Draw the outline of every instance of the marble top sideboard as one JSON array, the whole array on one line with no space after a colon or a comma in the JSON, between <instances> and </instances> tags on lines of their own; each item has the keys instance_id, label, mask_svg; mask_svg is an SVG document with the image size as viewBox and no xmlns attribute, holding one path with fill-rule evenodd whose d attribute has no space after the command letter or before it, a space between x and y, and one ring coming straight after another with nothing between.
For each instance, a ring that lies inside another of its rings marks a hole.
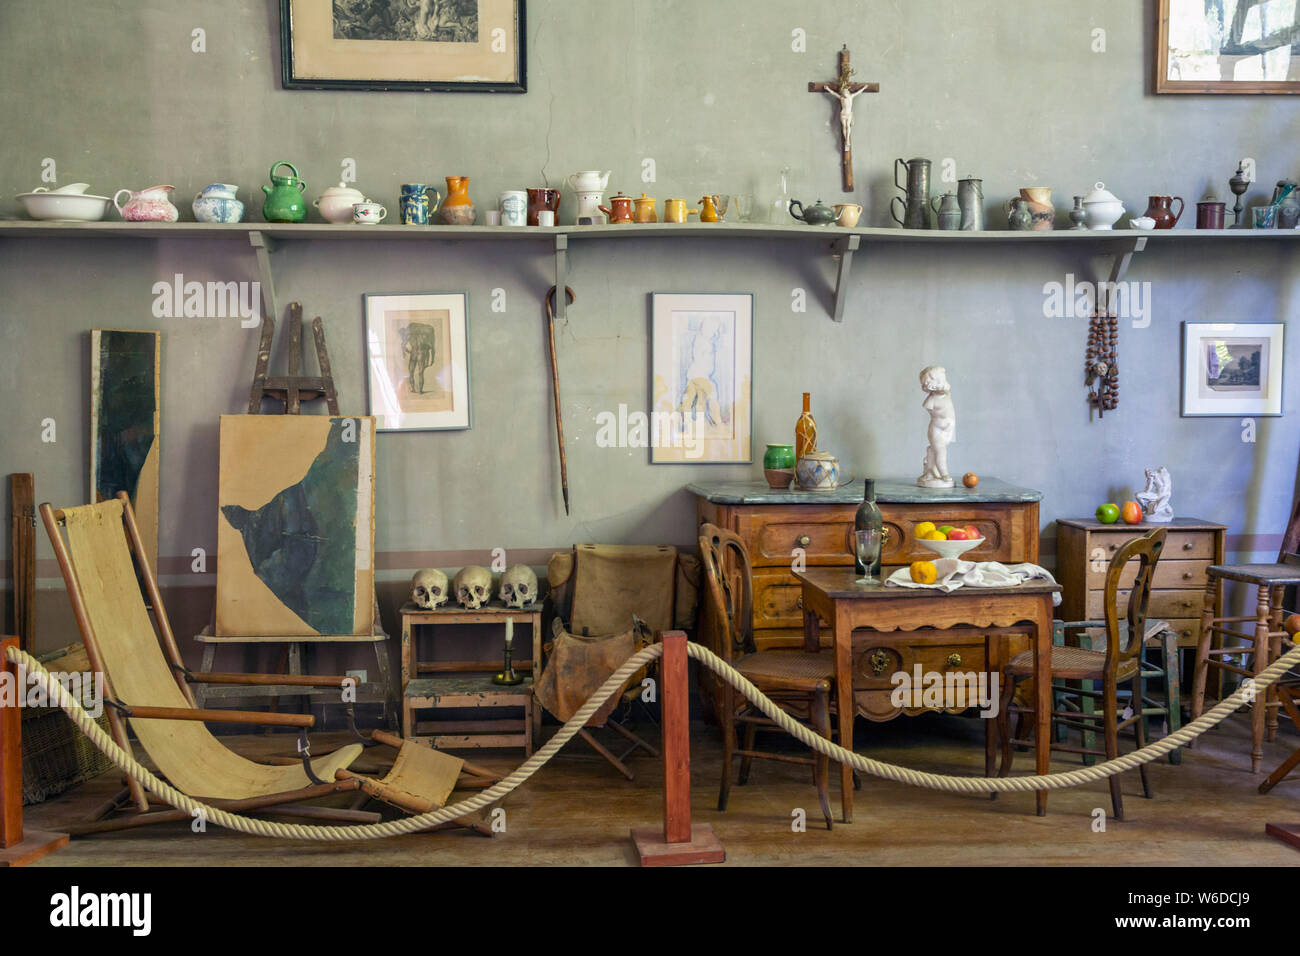
<instances>
[{"instance_id":1,"label":"marble top sideboard","mask_svg":"<svg viewBox=\"0 0 1300 956\"><path fill-rule=\"evenodd\" d=\"M960 484L950 489L929 489L918 486L913 479L875 479L876 502L884 504L948 504L1025 503L1042 501L1042 493L1036 490L1012 485L997 478L983 477L975 488L969 489ZM773 490L763 481L728 481L696 482L686 485L688 491L714 504L723 505L842 504L862 502L864 481L857 479L830 491Z\"/></svg>"}]
</instances>

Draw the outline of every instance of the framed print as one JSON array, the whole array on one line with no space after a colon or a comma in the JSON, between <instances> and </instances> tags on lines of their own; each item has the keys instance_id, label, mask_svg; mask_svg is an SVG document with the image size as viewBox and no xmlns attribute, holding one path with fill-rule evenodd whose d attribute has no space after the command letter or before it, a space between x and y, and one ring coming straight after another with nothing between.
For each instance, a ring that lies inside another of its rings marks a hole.
<instances>
[{"instance_id":1,"label":"framed print","mask_svg":"<svg viewBox=\"0 0 1300 956\"><path fill-rule=\"evenodd\" d=\"M1282 414L1283 328L1281 323L1186 323L1184 327L1182 406L1182 416L1278 416Z\"/></svg>"},{"instance_id":2,"label":"framed print","mask_svg":"<svg viewBox=\"0 0 1300 956\"><path fill-rule=\"evenodd\" d=\"M467 342L467 295L463 293L423 293L415 294L365 294L365 328L370 410L380 431L470 429L469 372Z\"/></svg>"},{"instance_id":3,"label":"framed print","mask_svg":"<svg viewBox=\"0 0 1300 956\"><path fill-rule=\"evenodd\" d=\"M753 296L749 294L657 294L652 294L652 344L650 440L652 464L702 464L751 463L752 457Z\"/></svg>"},{"instance_id":4,"label":"framed print","mask_svg":"<svg viewBox=\"0 0 1300 956\"><path fill-rule=\"evenodd\" d=\"M1295 0L1159 0L1159 16L1156 45L1156 93L1229 94L1300 93L1300 7Z\"/></svg>"},{"instance_id":5,"label":"framed print","mask_svg":"<svg viewBox=\"0 0 1300 956\"><path fill-rule=\"evenodd\" d=\"M280 0L280 15L282 84L285 89L373 90L447 92L526 92L525 65L525 0Z\"/></svg>"}]
</instances>

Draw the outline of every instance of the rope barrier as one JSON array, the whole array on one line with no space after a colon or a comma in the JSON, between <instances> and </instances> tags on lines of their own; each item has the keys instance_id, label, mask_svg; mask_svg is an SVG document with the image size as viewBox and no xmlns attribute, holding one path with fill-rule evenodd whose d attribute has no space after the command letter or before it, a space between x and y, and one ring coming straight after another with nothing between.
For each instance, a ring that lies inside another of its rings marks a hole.
<instances>
[{"instance_id":1,"label":"rope barrier","mask_svg":"<svg viewBox=\"0 0 1300 956\"><path fill-rule=\"evenodd\" d=\"M497 802L530 778L585 726L590 717L642 667L663 655L663 645L653 643L632 656L592 695L545 745L501 781L458 804L415 816L373 824L350 826L323 826L279 823L236 814L202 803L162 781L114 741L34 657L12 646L7 649L7 659L23 669L117 767L169 804L193 814L196 809L214 824L255 836L340 842L391 837L417 832L458 819ZM958 793L986 793L1061 789L1101 780L1140 766L1185 745L1225 719L1253 695L1258 696L1291 668L1300 664L1300 646L1295 647L1254 678L1254 685L1245 685L1197 719L1151 745L1097 765L1045 775L990 778L932 774L874 760L844 749L793 719L732 666L701 645L688 642L687 653L729 683L780 727L810 748L862 772L912 786Z\"/></svg>"}]
</instances>

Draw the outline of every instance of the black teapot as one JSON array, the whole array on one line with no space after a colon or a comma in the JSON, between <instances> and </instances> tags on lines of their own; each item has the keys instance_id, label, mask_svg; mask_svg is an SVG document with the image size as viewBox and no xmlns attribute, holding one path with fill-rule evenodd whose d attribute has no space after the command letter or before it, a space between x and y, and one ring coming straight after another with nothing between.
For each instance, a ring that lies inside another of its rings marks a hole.
<instances>
[{"instance_id":1,"label":"black teapot","mask_svg":"<svg viewBox=\"0 0 1300 956\"><path fill-rule=\"evenodd\" d=\"M819 198L816 204L805 208L803 204L797 199L791 199L789 205L789 210L792 217L809 225L818 226L824 226L835 222L837 215L833 208L822 204ZM799 213L795 212L795 206L799 207Z\"/></svg>"}]
</instances>

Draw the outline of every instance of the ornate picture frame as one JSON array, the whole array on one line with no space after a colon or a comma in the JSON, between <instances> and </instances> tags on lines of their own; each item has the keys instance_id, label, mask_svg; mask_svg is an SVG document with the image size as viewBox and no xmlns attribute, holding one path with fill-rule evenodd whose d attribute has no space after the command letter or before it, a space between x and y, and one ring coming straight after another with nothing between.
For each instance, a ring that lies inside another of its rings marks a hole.
<instances>
[{"instance_id":1,"label":"ornate picture frame","mask_svg":"<svg viewBox=\"0 0 1300 956\"><path fill-rule=\"evenodd\" d=\"M526 93L526 59L525 0L427 0L416 5L397 0L280 0L280 37L282 85L285 89Z\"/></svg>"},{"instance_id":2,"label":"ornate picture frame","mask_svg":"<svg viewBox=\"0 0 1300 956\"><path fill-rule=\"evenodd\" d=\"M467 293L368 294L364 295L365 339L369 408L379 432L446 430L463 430L471 428L468 346L468 310Z\"/></svg>"},{"instance_id":3,"label":"ornate picture frame","mask_svg":"<svg viewBox=\"0 0 1300 956\"><path fill-rule=\"evenodd\" d=\"M1155 60L1155 92L1162 94L1300 94L1300 54L1291 54L1300 44L1300 7L1278 0L1222 0L1215 10L1207 10L1206 0L1159 0Z\"/></svg>"}]
</instances>

